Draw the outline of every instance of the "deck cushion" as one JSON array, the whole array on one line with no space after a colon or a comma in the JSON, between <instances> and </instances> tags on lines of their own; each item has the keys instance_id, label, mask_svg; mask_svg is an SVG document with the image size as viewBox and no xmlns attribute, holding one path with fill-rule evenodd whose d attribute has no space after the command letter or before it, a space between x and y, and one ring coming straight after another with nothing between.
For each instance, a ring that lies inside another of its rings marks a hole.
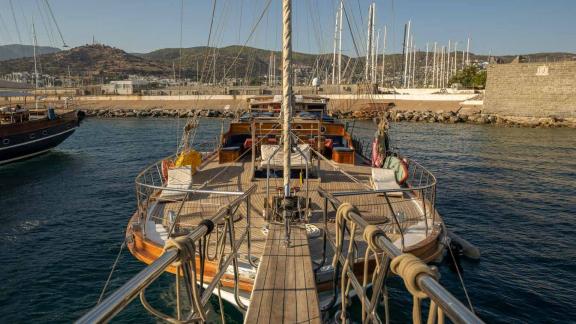
<instances>
[{"instance_id":1,"label":"deck cushion","mask_svg":"<svg viewBox=\"0 0 576 324\"><path fill-rule=\"evenodd\" d=\"M390 169L395 171L396 180L398 184L402 184L407 180L408 176L408 168L405 162L394 156L388 156L385 160L383 165L382 168L386 169Z\"/></svg>"},{"instance_id":2,"label":"deck cushion","mask_svg":"<svg viewBox=\"0 0 576 324\"><path fill-rule=\"evenodd\" d=\"M401 186L397 183L396 178L395 171L391 169L375 168L371 168L372 175L372 179L373 189L378 190L401 189ZM404 194L400 191L395 192L389 192L388 195L391 196L401 196Z\"/></svg>"},{"instance_id":3,"label":"deck cushion","mask_svg":"<svg viewBox=\"0 0 576 324\"><path fill-rule=\"evenodd\" d=\"M187 193L182 191L168 190L171 189L190 189L192 185L192 171L191 167L187 166L177 167L168 169L168 174L166 186L165 185L166 189L163 189L159 197L169 199L175 199L183 197Z\"/></svg>"}]
</instances>

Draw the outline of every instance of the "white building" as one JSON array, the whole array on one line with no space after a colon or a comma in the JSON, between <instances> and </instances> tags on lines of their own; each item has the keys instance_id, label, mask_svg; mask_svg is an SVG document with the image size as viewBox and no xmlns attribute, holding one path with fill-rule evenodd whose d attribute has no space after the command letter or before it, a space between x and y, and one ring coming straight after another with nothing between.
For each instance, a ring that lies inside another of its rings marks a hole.
<instances>
[{"instance_id":1,"label":"white building","mask_svg":"<svg viewBox=\"0 0 576 324\"><path fill-rule=\"evenodd\" d=\"M109 95L113 94L124 95L131 95L137 93L141 90L146 89L148 86L149 82L145 80L124 80L122 81L112 81L108 84L102 86L102 93Z\"/></svg>"}]
</instances>

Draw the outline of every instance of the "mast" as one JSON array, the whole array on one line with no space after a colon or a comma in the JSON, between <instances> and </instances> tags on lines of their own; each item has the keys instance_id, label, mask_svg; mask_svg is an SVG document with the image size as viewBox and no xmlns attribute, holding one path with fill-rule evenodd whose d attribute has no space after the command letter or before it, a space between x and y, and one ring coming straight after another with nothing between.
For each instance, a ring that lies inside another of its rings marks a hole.
<instances>
[{"instance_id":1,"label":"mast","mask_svg":"<svg viewBox=\"0 0 576 324\"><path fill-rule=\"evenodd\" d=\"M377 71L378 63L378 57L379 45L380 33L380 29L378 29L377 32L376 41L376 45L374 51L374 55L373 74L373 83L377 83L378 79Z\"/></svg>"},{"instance_id":2,"label":"mast","mask_svg":"<svg viewBox=\"0 0 576 324\"><path fill-rule=\"evenodd\" d=\"M453 71L454 76L457 72L458 71L457 66L458 42L455 42L454 49L454 53L453 70Z\"/></svg>"},{"instance_id":3,"label":"mast","mask_svg":"<svg viewBox=\"0 0 576 324\"><path fill-rule=\"evenodd\" d=\"M427 87L428 83L428 65L429 47L429 43L426 43L426 49L425 60L425 64L424 87Z\"/></svg>"},{"instance_id":4,"label":"mast","mask_svg":"<svg viewBox=\"0 0 576 324\"><path fill-rule=\"evenodd\" d=\"M436 82L437 82L436 76L437 68L436 61L437 63L437 42L434 42L433 53L433 58L432 77L432 84L434 88L437 88Z\"/></svg>"},{"instance_id":5,"label":"mast","mask_svg":"<svg viewBox=\"0 0 576 324\"><path fill-rule=\"evenodd\" d=\"M335 84L336 76L336 63L337 59L338 43L339 20L339 11L336 12L335 24L334 35L333 46L333 50L332 71L332 76L331 80L332 80L331 84Z\"/></svg>"},{"instance_id":6,"label":"mast","mask_svg":"<svg viewBox=\"0 0 576 324\"><path fill-rule=\"evenodd\" d=\"M411 70L412 74L411 80L412 84L412 88L415 88L415 79L416 61L416 50L414 41L414 37L412 34L411 38L412 56L412 66Z\"/></svg>"},{"instance_id":7,"label":"mast","mask_svg":"<svg viewBox=\"0 0 576 324\"><path fill-rule=\"evenodd\" d=\"M367 42L366 60L365 71L365 81L369 81L370 79L370 74L371 72L370 67L372 52L372 43L373 35L372 37L373 27L372 28L373 20L372 22L373 14L373 5L372 3L369 7L368 21Z\"/></svg>"},{"instance_id":8,"label":"mast","mask_svg":"<svg viewBox=\"0 0 576 324\"><path fill-rule=\"evenodd\" d=\"M470 37L467 38L466 56L466 66L468 66L470 64L469 59L470 43Z\"/></svg>"},{"instance_id":9,"label":"mast","mask_svg":"<svg viewBox=\"0 0 576 324\"><path fill-rule=\"evenodd\" d=\"M404 60L403 83L403 87L406 88L407 80L408 59L408 44L410 32L411 23L410 19L406 25L405 23L404 40L403 52Z\"/></svg>"},{"instance_id":10,"label":"mast","mask_svg":"<svg viewBox=\"0 0 576 324\"><path fill-rule=\"evenodd\" d=\"M340 3L339 21L338 40L339 41L338 48L338 84L341 84L342 74L342 28L344 9L343 4L343 0L341 0Z\"/></svg>"},{"instance_id":11,"label":"mast","mask_svg":"<svg viewBox=\"0 0 576 324\"><path fill-rule=\"evenodd\" d=\"M376 54L375 49L375 12L376 14L375 6L375 2L373 2L372 5L371 26L372 27L371 32L371 75L372 73L371 79L371 83L375 83L375 68L374 70L375 62L375 58Z\"/></svg>"},{"instance_id":12,"label":"mast","mask_svg":"<svg viewBox=\"0 0 576 324\"><path fill-rule=\"evenodd\" d=\"M293 98L292 93L292 24L291 20L292 16L292 0L282 0L283 8L282 12L283 22L282 73L282 107L283 129L282 135L283 139L283 177L284 197L290 197L290 192L291 157L291 139L290 132L291 126L292 102Z\"/></svg>"},{"instance_id":13,"label":"mast","mask_svg":"<svg viewBox=\"0 0 576 324\"><path fill-rule=\"evenodd\" d=\"M384 86L385 72L385 63L386 47L387 31L387 27L385 24L384 29L383 45L382 56L382 61L381 78L381 82L382 86Z\"/></svg>"},{"instance_id":14,"label":"mast","mask_svg":"<svg viewBox=\"0 0 576 324\"><path fill-rule=\"evenodd\" d=\"M451 69L451 47L451 42L449 39L448 44L448 49L446 55L446 84L447 84L450 77Z\"/></svg>"},{"instance_id":15,"label":"mast","mask_svg":"<svg viewBox=\"0 0 576 324\"><path fill-rule=\"evenodd\" d=\"M39 84L38 79L39 79L37 65L37 53L36 55L37 40L36 35L35 28L34 24L32 24L33 38L33 54L34 58L35 84L35 96L34 94L35 102L35 109L38 109L37 91L38 91Z\"/></svg>"}]
</instances>

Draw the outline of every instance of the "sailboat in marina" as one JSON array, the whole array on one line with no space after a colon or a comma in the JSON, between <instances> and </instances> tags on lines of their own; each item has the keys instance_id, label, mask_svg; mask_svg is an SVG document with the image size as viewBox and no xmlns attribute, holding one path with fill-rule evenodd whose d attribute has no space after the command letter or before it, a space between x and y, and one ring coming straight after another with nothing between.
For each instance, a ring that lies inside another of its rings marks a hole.
<instances>
[{"instance_id":1,"label":"sailboat in marina","mask_svg":"<svg viewBox=\"0 0 576 324\"><path fill-rule=\"evenodd\" d=\"M84 113L70 108L67 101L64 107L56 107L52 105L40 105L37 93L39 86L39 77L36 51L37 43L34 25L32 25L34 45L34 77L35 81L34 96L34 106L26 105L26 98L30 93L20 91L14 92L0 93L0 96L10 98L10 104L0 107L0 165L33 157L47 152L57 146L73 134L80 124L84 117Z\"/></svg>"},{"instance_id":2,"label":"sailboat in marina","mask_svg":"<svg viewBox=\"0 0 576 324\"><path fill-rule=\"evenodd\" d=\"M423 297L431 298L429 318L443 322L445 314L456 322L477 323L482 321L440 285L434 270L425 264L442 260L450 239L442 218L436 209L436 177L420 164L391 148L387 120L381 117L372 145L360 145L361 141L350 134L345 123L330 116L328 99L320 96L295 95L293 91L291 1L283 0L282 95L248 98L248 110L231 122L212 150L205 149L213 143L196 143L187 141L199 124L193 120L186 125L182 142L177 152L146 167L136 178L137 209L127 223L126 242L131 254L149 266L80 319L79 323L103 322L110 319L138 295L145 309L156 318L171 322L207 321L206 305L211 296L228 301L245 313L244 322L323 322L333 309L341 309L337 317L344 322L348 317L346 310L349 297L356 295L362 306L362 321L378 322L383 318L388 321L386 278L391 272L403 278L410 293L414 295L414 321L419 323L420 304ZM164 313L149 303L145 288L164 272L173 273L176 281L176 309L173 314ZM376 306L383 299L386 312L381 313Z\"/></svg>"}]
</instances>

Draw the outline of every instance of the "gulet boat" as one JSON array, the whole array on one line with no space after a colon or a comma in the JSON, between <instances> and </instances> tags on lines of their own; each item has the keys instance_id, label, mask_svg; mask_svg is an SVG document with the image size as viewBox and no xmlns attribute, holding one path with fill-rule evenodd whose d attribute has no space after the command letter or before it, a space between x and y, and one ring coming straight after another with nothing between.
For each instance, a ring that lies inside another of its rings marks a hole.
<instances>
[{"instance_id":1,"label":"gulet boat","mask_svg":"<svg viewBox=\"0 0 576 324\"><path fill-rule=\"evenodd\" d=\"M316 96L296 96L294 98L291 126L292 150L290 158L290 196L295 198L288 220L305 228L309 241L311 259L316 267L315 278L320 295L331 290L334 268L330 263L335 253L326 247L325 239L336 236L335 211L326 210L324 193L355 205L367 222L383 230L397 248L406 253L411 253L427 262L438 261L442 258L448 235L435 206L436 178L419 163L391 150L389 145L387 120L381 119L372 144L359 149L361 141L351 136L344 123L331 117L327 109L328 99ZM249 304L260 257L264 251L268 230L271 224L282 224L284 202L281 110L282 96L250 97L248 111L232 121L213 150L206 150L206 143L182 144L177 154L165 158L145 168L136 179L137 209L127 225L126 238L131 253L142 262L150 264L163 254L166 242L171 238L186 235L200 224L235 204L240 193L251 192L250 204L236 205L233 220L236 230L247 230L251 243L245 242L239 248L239 284L243 304ZM223 246L225 222L217 223L206 241L207 257L215 256ZM223 277L224 298L237 305L232 289L235 285L232 266ZM203 284L209 284L218 270L218 261L213 257L214 261L205 261ZM190 123L184 133L183 143L190 135L195 123ZM358 275L362 275L363 263L359 262L354 267ZM193 156L194 163L181 163L188 156ZM363 254L367 246L358 246L359 255ZM168 266L167 271L176 273L175 266Z\"/></svg>"}]
</instances>

